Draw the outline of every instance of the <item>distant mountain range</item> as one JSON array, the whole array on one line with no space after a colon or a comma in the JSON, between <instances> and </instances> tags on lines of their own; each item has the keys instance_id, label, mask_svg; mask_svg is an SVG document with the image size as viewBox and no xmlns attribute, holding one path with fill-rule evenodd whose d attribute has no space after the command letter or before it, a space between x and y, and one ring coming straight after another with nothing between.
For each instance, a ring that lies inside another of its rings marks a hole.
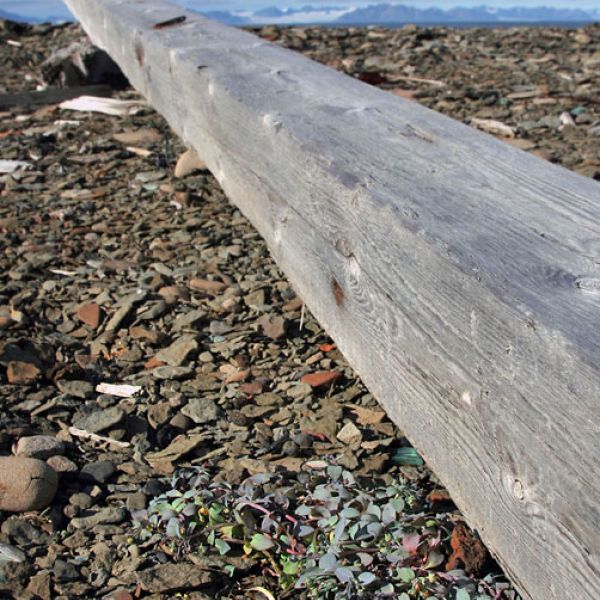
<instances>
[{"instance_id":1,"label":"distant mountain range","mask_svg":"<svg viewBox=\"0 0 600 600\"><path fill-rule=\"evenodd\" d=\"M238 11L234 12L226 11L199 11L206 16L213 19L236 25L244 24L285 23L335 22L338 18L352 9L342 6L318 6L306 5L299 8L287 7L289 8L281 8L273 6L264 8L256 11Z\"/></svg>"},{"instance_id":2,"label":"distant mountain range","mask_svg":"<svg viewBox=\"0 0 600 600\"><path fill-rule=\"evenodd\" d=\"M506 8L493 8L484 6L468 8L463 7L451 8L446 10L433 8L423 9L404 5L390 4L377 4L363 8L359 8L346 13L336 20L342 23L361 23L365 22L374 23L399 22L421 23L470 22L484 23L489 22L556 22L579 21L593 21L599 15L594 15L589 11L578 9L561 9L545 7L529 8L520 7Z\"/></svg>"},{"instance_id":3,"label":"distant mountain range","mask_svg":"<svg viewBox=\"0 0 600 600\"><path fill-rule=\"evenodd\" d=\"M588 22L600 21L600 7L595 10L572 9L568 8L563 9L546 7L528 8L521 7L505 8L495 8L484 6L451 8L446 10L435 8L419 8L403 4L389 3L381 3L357 8L340 5L318 6L306 5L299 8L281 8L273 6L254 11L202 11L207 17L233 25L284 24L306 24L311 23L356 25L413 23L417 24L488 23L551 23ZM38 22L45 21L64 21L64 18L45 16L41 18L30 18L0 9L0 18L18 21ZM183 4L193 4L184 0Z\"/></svg>"},{"instance_id":4,"label":"distant mountain range","mask_svg":"<svg viewBox=\"0 0 600 600\"><path fill-rule=\"evenodd\" d=\"M203 12L208 17L231 24L240 25L275 23L306 23L313 22L337 24L366 24L411 23L419 24L436 23L498 23L517 22L521 23L534 22L541 23L564 22L592 22L600 20L600 10L566 9L545 7L529 8L522 7L504 8L495 8L484 6L467 8L461 7L448 9L428 8L422 9L401 4L381 3L359 8L332 6L315 7L308 5L301 8L287 8L269 7L254 12L244 11L237 12L221 11Z\"/></svg>"}]
</instances>

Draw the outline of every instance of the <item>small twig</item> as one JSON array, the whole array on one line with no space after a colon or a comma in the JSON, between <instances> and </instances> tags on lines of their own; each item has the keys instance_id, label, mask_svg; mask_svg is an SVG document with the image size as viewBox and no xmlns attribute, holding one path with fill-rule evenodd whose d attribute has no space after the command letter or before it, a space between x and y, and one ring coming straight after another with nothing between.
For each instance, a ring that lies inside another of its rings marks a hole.
<instances>
[{"instance_id":1,"label":"small twig","mask_svg":"<svg viewBox=\"0 0 600 600\"><path fill-rule=\"evenodd\" d=\"M263 507L256 503L249 501L243 501L242 504L246 506L249 506L258 510L262 512L268 516L271 516L272 512L267 509Z\"/></svg>"},{"instance_id":2,"label":"small twig","mask_svg":"<svg viewBox=\"0 0 600 600\"><path fill-rule=\"evenodd\" d=\"M128 442L124 442L120 441L104 436L93 433L73 427L69 427L68 432L72 435L79 438L92 440L92 441L108 443L115 445L122 448L126 448L132 445Z\"/></svg>"},{"instance_id":3,"label":"small twig","mask_svg":"<svg viewBox=\"0 0 600 600\"><path fill-rule=\"evenodd\" d=\"M281 577L281 571L277 563L271 554L268 550L263 550L262 552L269 560L275 572L277 577Z\"/></svg>"},{"instance_id":4,"label":"small twig","mask_svg":"<svg viewBox=\"0 0 600 600\"><path fill-rule=\"evenodd\" d=\"M299 331L302 331L304 325L305 311L305 303L303 303L301 308L300 323L299 327Z\"/></svg>"}]
</instances>

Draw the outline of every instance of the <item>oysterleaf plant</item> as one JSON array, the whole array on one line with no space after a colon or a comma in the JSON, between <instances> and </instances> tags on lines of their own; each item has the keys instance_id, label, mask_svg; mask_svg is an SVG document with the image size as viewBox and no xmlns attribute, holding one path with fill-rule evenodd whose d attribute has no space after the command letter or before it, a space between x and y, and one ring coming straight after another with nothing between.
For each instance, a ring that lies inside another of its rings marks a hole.
<instances>
[{"instance_id":1,"label":"oysterleaf plant","mask_svg":"<svg viewBox=\"0 0 600 600\"><path fill-rule=\"evenodd\" d=\"M147 509L133 512L134 525L145 549L176 561L192 552L203 555L242 556L260 566L279 588L280 596L302 589L305 597L322 599L379 598L392 597L404 600L423 598L453 598L457 600L518 600L518 595L502 578L492 575L477 580L461 570L445 571L452 523L448 515L428 510L422 491L408 478L356 479L353 474L336 464L320 469L312 469L286 481L282 474L265 473L249 477L238 486L215 480L207 469L195 468L174 473L170 489L152 500ZM234 566L227 565L225 570L234 576Z\"/></svg>"}]
</instances>

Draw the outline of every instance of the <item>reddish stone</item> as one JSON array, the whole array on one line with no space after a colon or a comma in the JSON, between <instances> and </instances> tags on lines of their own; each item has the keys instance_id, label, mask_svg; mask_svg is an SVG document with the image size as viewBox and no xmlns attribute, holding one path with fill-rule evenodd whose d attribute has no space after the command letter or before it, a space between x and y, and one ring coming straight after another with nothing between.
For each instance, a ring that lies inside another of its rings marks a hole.
<instances>
[{"instance_id":1,"label":"reddish stone","mask_svg":"<svg viewBox=\"0 0 600 600\"><path fill-rule=\"evenodd\" d=\"M262 393L263 389L263 386L261 382L255 380L251 382L242 384L238 387L238 391L248 396L253 396Z\"/></svg>"},{"instance_id":2,"label":"reddish stone","mask_svg":"<svg viewBox=\"0 0 600 600\"><path fill-rule=\"evenodd\" d=\"M32 363L17 361L8 362L7 371L7 378L10 384L21 384L25 385L34 383L41 375L41 371L39 367Z\"/></svg>"},{"instance_id":3,"label":"reddish stone","mask_svg":"<svg viewBox=\"0 0 600 600\"><path fill-rule=\"evenodd\" d=\"M459 522L452 531L450 543L453 551L446 565L446 570L448 571L463 567L468 574L477 574L481 572L488 560L488 551L479 539L466 525Z\"/></svg>"},{"instance_id":4,"label":"reddish stone","mask_svg":"<svg viewBox=\"0 0 600 600\"><path fill-rule=\"evenodd\" d=\"M145 370L146 369L153 369L160 366L164 366L166 363L158 359L155 354L155 356L151 357L144 365Z\"/></svg>"},{"instance_id":5,"label":"reddish stone","mask_svg":"<svg viewBox=\"0 0 600 600\"><path fill-rule=\"evenodd\" d=\"M258 320L258 324L265 336L266 336L273 340L278 340L286 336L287 322L283 317L276 315L265 314Z\"/></svg>"},{"instance_id":6,"label":"reddish stone","mask_svg":"<svg viewBox=\"0 0 600 600\"><path fill-rule=\"evenodd\" d=\"M301 308L303 304L303 300L299 297L297 297L287 303L283 306L283 310L286 312L293 312L301 309Z\"/></svg>"},{"instance_id":7,"label":"reddish stone","mask_svg":"<svg viewBox=\"0 0 600 600\"><path fill-rule=\"evenodd\" d=\"M97 304L92 302L92 303L85 304L80 307L77 312L78 319L93 329L97 329L102 319L103 313L101 307Z\"/></svg>"},{"instance_id":8,"label":"reddish stone","mask_svg":"<svg viewBox=\"0 0 600 600\"><path fill-rule=\"evenodd\" d=\"M302 377L301 382L309 384L312 388L317 388L325 386L330 385L339 378L341 377L341 373L338 371L322 371L309 374Z\"/></svg>"},{"instance_id":9,"label":"reddish stone","mask_svg":"<svg viewBox=\"0 0 600 600\"><path fill-rule=\"evenodd\" d=\"M321 344L319 347L319 348L322 352L327 353L332 351L336 349L336 345L334 344Z\"/></svg>"},{"instance_id":10,"label":"reddish stone","mask_svg":"<svg viewBox=\"0 0 600 600\"><path fill-rule=\"evenodd\" d=\"M427 500L433 505L437 505L444 504L452 502L448 492L444 489L433 489L427 496Z\"/></svg>"},{"instance_id":11,"label":"reddish stone","mask_svg":"<svg viewBox=\"0 0 600 600\"><path fill-rule=\"evenodd\" d=\"M192 279L189 284L191 289L198 291L204 292L210 294L217 294L223 291L227 286L222 282L203 279Z\"/></svg>"},{"instance_id":12,"label":"reddish stone","mask_svg":"<svg viewBox=\"0 0 600 600\"><path fill-rule=\"evenodd\" d=\"M188 290L179 286L167 286L159 289L158 294L163 297L168 304L173 304L178 300L186 302L189 301L190 298Z\"/></svg>"}]
</instances>

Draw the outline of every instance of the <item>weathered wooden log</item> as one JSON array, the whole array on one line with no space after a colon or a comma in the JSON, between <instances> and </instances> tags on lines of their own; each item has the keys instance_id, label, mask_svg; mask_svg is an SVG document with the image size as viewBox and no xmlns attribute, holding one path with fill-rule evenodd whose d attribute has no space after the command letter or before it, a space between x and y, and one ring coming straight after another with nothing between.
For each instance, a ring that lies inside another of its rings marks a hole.
<instances>
[{"instance_id":1,"label":"weathered wooden log","mask_svg":"<svg viewBox=\"0 0 600 600\"><path fill-rule=\"evenodd\" d=\"M228 194L259 230L293 285L385 408L427 460L525 597L538 599L600 598L599 416L600 332L600 186L595 182L536 158L439 114L376 89L246 33L218 24L159 0L66 0L94 42L108 51L129 78L188 144L197 150Z\"/></svg>"}]
</instances>

